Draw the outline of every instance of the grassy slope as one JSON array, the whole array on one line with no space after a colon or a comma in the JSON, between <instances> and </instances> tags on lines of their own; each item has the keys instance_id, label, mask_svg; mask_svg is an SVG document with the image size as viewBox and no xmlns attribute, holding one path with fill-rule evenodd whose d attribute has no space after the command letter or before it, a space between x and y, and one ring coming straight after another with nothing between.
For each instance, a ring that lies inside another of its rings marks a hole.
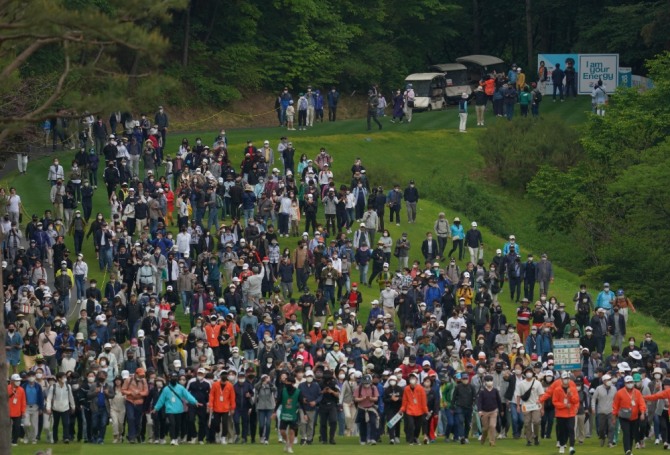
<instances>
[{"instance_id":1,"label":"grassy slope","mask_svg":"<svg viewBox=\"0 0 670 455\"><path fill-rule=\"evenodd\" d=\"M434 169L439 169L439 175L446 180L460 180L463 175L475 177L483 162L476 152L476 133L474 113L469 117L469 134L458 134L457 129L457 115L452 106L448 111L415 114L412 124L391 124L388 117L381 119L385 129L366 133L364 119L318 124L310 131L292 132L289 137L297 148L297 158L302 152L313 158L322 145L335 157L334 167L337 182L349 182L349 169L355 157L361 157L373 182L381 175L385 180L391 176L399 176L403 188L409 179L416 179L420 191L422 183ZM490 187L505 207L502 218L506 226L511 226L524 253L531 251L537 254L546 250L550 257L567 255L572 246L567 238L545 236L535 231L534 220L541 204L501 190L484 182L480 184ZM43 210L49 207L46 177L49 158L31 162L29 173L24 176L10 175L1 183L8 186L16 186L29 213L42 214ZM426 231L430 230L438 212L445 211L449 220L458 215L467 227L471 220L449 209L449 201L429 201L430 195L424 194L425 199L420 203L417 225L388 226L394 239L407 230L413 245L411 258L420 258L420 244ZM228 130L231 158L240 162L245 141L252 138L258 146L267 138L274 145L286 131L279 128ZM545 103L544 110L551 115L559 116L576 125L583 121L589 105L585 98L577 102ZM647 330L653 331L656 339L663 346L670 344L670 330L657 324L652 318L636 315L630 319L629 331L638 338ZM551 290L561 301L569 302L580 282L579 277L561 267L559 261L555 261L557 279ZM486 260L490 259L495 249L502 247L504 240L491 234L485 225L481 227L487 247ZM87 240L84 251L93 278L103 279L95 264L92 242ZM105 204L105 194L101 184L94 201L94 212L99 209L109 216L109 210ZM168 150L175 150L183 137L188 137L192 144L197 134L172 134L168 141ZM506 290L501 301L507 314L512 315L513 307ZM366 303L378 296L374 289L363 289ZM201 134L204 143L210 143L215 134ZM70 153L57 152L64 165ZM291 239L281 241L282 245L294 246L295 241ZM487 122L506 121L489 116ZM355 272L351 279L358 280Z\"/></svg>"}]
</instances>

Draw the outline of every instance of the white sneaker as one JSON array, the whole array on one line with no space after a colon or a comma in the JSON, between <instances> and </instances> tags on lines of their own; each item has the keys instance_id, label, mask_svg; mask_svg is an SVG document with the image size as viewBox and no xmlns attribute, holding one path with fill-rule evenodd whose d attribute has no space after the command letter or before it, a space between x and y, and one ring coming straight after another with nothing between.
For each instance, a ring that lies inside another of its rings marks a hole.
<instances>
[{"instance_id":1,"label":"white sneaker","mask_svg":"<svg viewBox=\"0 0 670 455\"><path fill-rule=\"evenodd\" d=\"M166 440L165 439L161 439L160 442L161 445L165 445L166 444Z\"/></svg>"},{"instance_id":2,"label":"white sneaker","mask_svg":"<svg viewBox=\"0 0 670 455\"><path fill-rule=\"evenodd\" d=\"M290 447L288 448L287 449L287 453L293 454L294 453L292 448Z\"/></svg>"},{"instance_id":3,"label":"white sneaker","mask_svg":"<svg viewBox=\"0 0 670 455\"><path fill-rule=\"evenodd\" d=\"M574 455L575 453L576 452L574 447L570 447L569 451L570 455Z\"/></svg>"},{"instance_id":4,"label":"white sneaker","mask_svg":"<svg viewBox=\"0 0 670 455\"><path fill-rule=\"evenodd\" d=\"M171 439L170 445L178 446L179 444L178 440L177 439L173 439L172 441Z\"/></svg>"},{"instance_id":5,"label":"white sneaker","mask_svg":"<svg viewBox=\"0 0 670 455\"><path fill-rule=\"evenodd\" d=\"M197 438L193 438L190 440L190 444L196 444L197 440Z\"/></svg>"},{"instance_id":6,"label":"white sneaker","mask_svg":"<svg viewBox=\"0 0 670 455\"><path fill-rule=\"evenodd\" d=\"M227 445L227 442L226 437L222 437L221 440L221 444L223 445Z\"/></svg>"},{"instance_id":7,"label":"white sneaker","mask_svg":"<svg viewBox=\"0 0 670 455\"><path fill-rule=\"evenodd\" d=\"M564 454L565 452L565 447L561 446L560 446L559 450L559 454Z\"/></svg>"},{"instance_id":8,"label":"white sneaker","mask_svg":"<svg viewBox=\"0 0 670 455\"><path fill-rule=\"evenodd\" d=\"M659 445L660 441L659 437L658 439L657 437L655 440L655 445Z\"/></svg>"}]
</instances>

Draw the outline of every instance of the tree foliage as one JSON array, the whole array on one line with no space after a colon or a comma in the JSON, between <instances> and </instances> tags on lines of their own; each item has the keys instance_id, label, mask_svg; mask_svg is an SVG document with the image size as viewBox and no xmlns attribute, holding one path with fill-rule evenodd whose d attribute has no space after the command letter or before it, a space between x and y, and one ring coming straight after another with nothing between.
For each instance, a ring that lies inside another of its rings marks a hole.
<instances>
[{"instance_id":1,"label":"tree foliage","mask_svg":"<svg viewBox=\"0 0 670 455\"><path fill-rule=\"evenodd\" d=\"M133 93L133 82L150 75L160 62L162 53L168 49L168 43L162 36L158 27L171 20L171 11L184 5L185 0L154 0L137 9L137 4L128 0L4 0L0 2L0 76L3 82L0 89L0 141L26 126L53 116L57 108L65 108L72 113L82 113L86 110L104 112L125 107Z\"/></svg>"},{"instance_id":2,"label":"tree foliage","mask_svg":"<svg viewBox=\"0 0 670 455\"><path fill-rule=\"evenodd\" d=\"M670 141L668 137L670 121L670 107L665 103L657 102L670 96L670 78L667 74L667 68L670 63L670 53L665 52L646 64L655 83L655 88L642 93L629 89L623 89L613 96L605 117L592 117L582 137L585 159L565 173L549 168L541 169L529 186L530 194L545 201L545 208L538 221L542 227L573 233L577 252L584 256L586 276L615 282L626 289L641 302L641 306L658 317L666 317L668 309L665 303L670 296L670 284L667 280L670 260L662 245L670 234L670 189L667 184L670 174Z\"/></svg>"}]
</instances>

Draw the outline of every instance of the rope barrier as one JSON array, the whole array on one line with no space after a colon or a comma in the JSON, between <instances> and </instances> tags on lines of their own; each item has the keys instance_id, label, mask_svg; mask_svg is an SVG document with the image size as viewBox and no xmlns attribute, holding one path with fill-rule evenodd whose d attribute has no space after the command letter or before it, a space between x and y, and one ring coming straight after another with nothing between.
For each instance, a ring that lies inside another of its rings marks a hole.
<instances>
[{"instance_id":1,"label":"rope barrier","mask_svg":"<svg viewBox=\"0 0 670 455\"><path fill-rule=\"evenodd\" d=\"M276 110L272 108L272 110L261 113L255 114L241 114L230 112L226 110L221 110L209 116L202 119L196 121L190 122L175 123L172 127L177 129L191 126L199 124L215 118L223 114L234 116L242 118L250 119L271 114L276 114Z\"/></svg>"}]
</instances>

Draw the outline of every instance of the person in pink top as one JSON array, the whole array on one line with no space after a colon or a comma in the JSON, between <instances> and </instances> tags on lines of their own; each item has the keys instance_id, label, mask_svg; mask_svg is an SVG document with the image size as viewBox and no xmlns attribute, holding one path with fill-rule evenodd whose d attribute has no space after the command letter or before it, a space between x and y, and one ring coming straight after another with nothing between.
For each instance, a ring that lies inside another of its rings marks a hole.
<instances>
[{"instance_id":1,"label":"person in pink top","mask_svg":"<svg viewBox=\"0 0 670 455\"><path fill-rule=\"evenodd\" d=\"M378 431L379 417L376 404L377 405L379 398L379 391L372 383L372 379L371 375L365 375L362 379L361 384L354 390L353 397L358 410L356 421L359 427L360 442L361 446L366 444L375 445L378 438Z\"/></svg>"}]
</instances>

